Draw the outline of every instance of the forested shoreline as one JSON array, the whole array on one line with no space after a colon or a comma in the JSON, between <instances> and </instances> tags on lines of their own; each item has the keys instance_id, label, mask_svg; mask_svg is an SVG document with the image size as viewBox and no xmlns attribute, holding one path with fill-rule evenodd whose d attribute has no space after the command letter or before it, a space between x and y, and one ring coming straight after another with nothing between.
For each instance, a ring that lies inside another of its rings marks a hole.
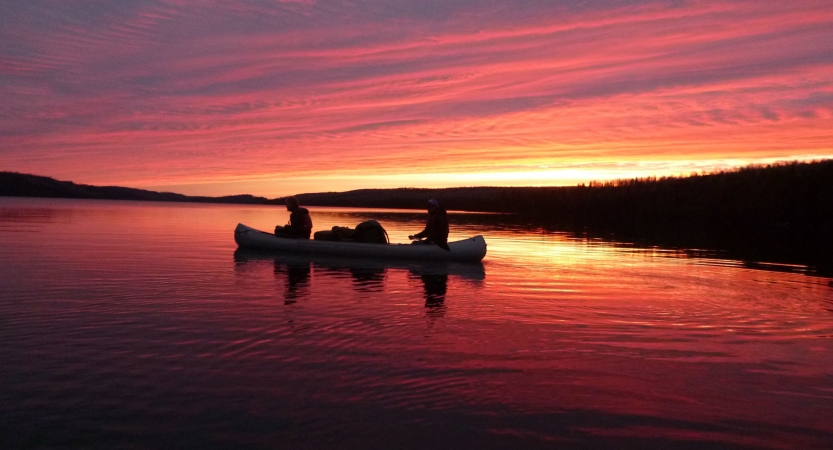
<instances>
[{"instance_id":1,"label":"forested shoreline","mask_svg":"<svg viewBox=\"0 0 833 450\"><path fill-rule=\"evenodd\" d=\"M427 198L438 198L448 210L516 213L548 230L568 230L576 234L655 245L683 248L708 248L725 250L743 259L790 261L813 264L831 273L833 246L833 159L809 163L791 163L746 167L736 170L682 177L636 179L567 187L497 187L430 189L362 190L341 193L302 194L298 196L305 205L404 208L424 208Z\"/></svg>"},{"instance_id":2,"label":"forested shoreline","mask_svg":"<svg viewBox=\"0 0 833 450\"><path fill-rule=\"evenodd\" d=\"M680 221L732 225L755 223L828 225L833 214L833 159L818 162L778 164L766 166L751 166L731 171L682 177L644 178L566 187L476 187L433 189L402 188L398 189L368 189L343 192L301 194L297 196L304 205L388 208L423 209L428 198L438 198L448 210L513 213L523 214L562 223L594 223L641 224L647 222L676 222Z\"/></svg>"},{"instance_id":3,"label":"forested shoreline","mask_svg":"<svg viewBox=\"0 0 833 450\"><path fill-rule=\"evenodd\" d=\"M49 177L13 172L0 172L0 196L89 199L173 202L222 203L251 204L266 204L270 202L265 198L248 195L237 195L220 197L192 196L168 192L160 192L116 186L97 186L82 184L77 184L70 181L60 181Z\"/></svg>"},{"instance_id":4,"label":"forested shoreline","mask_svg":"<svg viewBox=\"0 0 833 450\"><path fill-rule=\"evenodd\" d=\"M302 205L371 208L424 209L428 198L437 198L447 210L514 213L547 229L557 229L636 241L642 240L687 248L705 247L728 249L755 254L756 249L784 260L794 260L797 255L814 263L830 265L833 245L833 160L802 163L798 162L746 167L735 170L686 177L644 178L566 187L475 187L432 189L407 188L391 189L366 189L343 192L310 193L297 195ZM77 184L45 177L0 171L0 195L42 197L283 205L284 198L269 199L247 195L220 197L197 197L112 186L104 187Z\"/></svg>"},{"instance_id":5,"label":"forested shoreline","mask_svg":"<svg viewBox=\"0 0 833 450\"><path fill-rule=\"evenodd\" d=\"M829 225L833 211L833 159L809 163L793 163L746 167L736 170L685 177L642 178L575 186L549 187L494 187L365 189L342 192L305 193L296 195L303 205L379 208L424 209L427 199L437 197L448 210L480 212L517 213L556 223L636 225L651 223L681 222L733 225L761 223L816 226ZM257 204L283 204L284 197L270 199L248 195L237 195L221 197L194 196L114 186L94 186L56 180L48 177L0 171L0 196L67 198Z\"/></svg>"}]
</instances>

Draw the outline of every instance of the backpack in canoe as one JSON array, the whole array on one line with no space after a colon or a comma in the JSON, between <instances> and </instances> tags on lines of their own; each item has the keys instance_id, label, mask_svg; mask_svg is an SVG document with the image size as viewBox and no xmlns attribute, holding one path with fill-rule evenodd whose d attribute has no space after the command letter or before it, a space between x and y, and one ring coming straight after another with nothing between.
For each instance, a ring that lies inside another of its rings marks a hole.
<instances>
[{"instance_id":1,"label":"backpack in canoe","mask_svg":"<svg viewBox=\"0 0 833 450\"><path fill-rule=\"evenodd\" d=\"M389 238L386 231L379 222L372 220L368 220L359 224L353 229L346 227L335 226L330 230L319 231L314 233L314 240L339 241L347 241L367 243L374 243L385 244L389 243Z\"/></svg>"}]
</instances>

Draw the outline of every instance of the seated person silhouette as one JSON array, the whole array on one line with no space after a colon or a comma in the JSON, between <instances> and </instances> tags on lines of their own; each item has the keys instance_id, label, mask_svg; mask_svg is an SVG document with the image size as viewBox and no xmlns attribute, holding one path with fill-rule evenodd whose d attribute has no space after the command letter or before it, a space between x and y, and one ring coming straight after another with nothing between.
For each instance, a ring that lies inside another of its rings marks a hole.
<instances>
[{"instance_id":1,"label":"seated person silhouette","mask_svg":"<svg viewBox=\"0 0 833 450\"><path fill-rule=\"evenodd\" d=\"M428 202L428 209L429 217L425 229L419 233L408 236L409 239L414 240L413 244L434 244L448 251L451 251L447 244L449 229L446 210L442 208L436 199L430 199Z\"/></svg>"},{"instance_id":2,"label":"seated person silhouette","mask_svg":"<svg viewBox=\"0 0 833 450\"><path fill-rule=\"evenodd\" d=\"M284 237L298 239L309 239L310 237L313 224L308 210L299 206L298 198L292 197L286 197L286 209L291 212L288 225L282 226L275 227L275 236Z\"/></svg>"}]
</instances>

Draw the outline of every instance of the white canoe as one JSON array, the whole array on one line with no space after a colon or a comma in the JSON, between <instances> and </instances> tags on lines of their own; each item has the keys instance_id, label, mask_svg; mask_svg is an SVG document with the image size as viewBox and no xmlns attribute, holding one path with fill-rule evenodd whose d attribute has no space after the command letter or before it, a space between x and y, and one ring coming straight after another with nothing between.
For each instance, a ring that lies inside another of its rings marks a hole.
<instances>
[{"instance_id":1,"label":"white canoe","mask_svg":"<svg viewBox=\"0 0 833 450\"><path fill-rule=\"evenodd\" d=\"M238 224L235 230L235 241L239 247L286 252L296 254L321 254L373 258L416 259L425 260L478 262L482 260L486 253L486 245L485 240L481 235L448 243L451 252L433 245L393 244L377 244L335 241L328 241L284 238L249 227L243 224Z\"/></svg>"}]
</instances>

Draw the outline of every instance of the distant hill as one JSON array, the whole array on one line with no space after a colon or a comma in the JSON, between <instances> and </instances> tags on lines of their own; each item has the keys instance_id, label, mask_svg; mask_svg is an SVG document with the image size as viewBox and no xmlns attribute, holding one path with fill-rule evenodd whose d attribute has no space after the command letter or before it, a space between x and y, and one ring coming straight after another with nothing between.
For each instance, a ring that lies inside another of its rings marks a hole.
<instances>
[{"instance_id":1,"label":"distant hill","mask_svg":"<svg viewBox=\"0 0 833 450\"><path fill-rule=\"evenodd\" d=\"M167 192L161 192L113 186L95 186L57 180L47 177L9 172L0 172L0 196L96 199L180 202L225 203L258 204L266 204L270 201L266 198L249 195L239 195L219 197L189 196Z\"/></svg>"},{"instance_id":2,"label":"distant hill","mask_svg":"<svg viewBox=\"0 0 833 450\"><path fill-rule=\"evenodd\" d=\"M404 208L425 208L427 199L436 198L449 210L517 213L547 229L571 230L589 235L613 235L617 240L636 241L685 248L715 248L729 250L756 260L808 261L831 268L833 260L833 159L808 163L791 163L747 167L736 170L687 177L645 178L567 187L485 187L438 189L402 189L360 190L338 193L301 194L297 196L303 205Z\"/></svg>"},{"instance_id":3,"label":"distant hill","mask_svg":"<svg viewBox=\"0 0 833 450\"><path fill-rule=\"evenodd\" d=\"M365 189L342 192L305 193L297 195L302 205L380 208L424 209L429 198L436 198L449 210L518 213L553 222L584 224L634 225L676 223L719 225L730 227L755 226L766 224L792 227L797 225L830 226L833 219L833 159L818 162L777 164L766 166L752 166L730 171L686 177L643 178L565 187L475 187L432 189L409 188L387 189ZM113 186L94 186L56 180L52 178L9 172L0 172L0 196L19 196L67 198L258 204L283 204L285 198L270 199L248 195L217 197L194 196Z\"/></svg>"},{"instance_id":4,"label":"distant hill","mask_svg":"<svg viewBox=\"0 0 833 450\"><path fill-rule=\"evenodd\" d=\"M514 213L544 229L567 229L590 236L614 235L620 240L645 242L684 248L714 248L731 250L758 260L780 259L809 261L833 268L833 175L833 159L808 163L791 163L746 167L736 170L686 177L644 178L566 187L477 187L434 189L401 188L397 189L366 189L343 192L310 193L296 195L304 206L424 209L429 198L437 198L448 210ZM0 196L35 196L39 197L284 205L284 198L269 199L247 195L219 197L200 197L111 186L90 186L38 176L0 171Z\"/></svg>"},{"instance_id":5,"label":"distant hill","mask_svg":"<svg viewBox=\"0 0 833 450\"><path fill-rule=\"evenodd\" d=\"M747 167L736 170L685 177L644 178L566 187L477 187L434 189L367 189L336 193L332 192L303 194L297 196L303 205L365 207L408 208L424 209L429 198L437 198L447 209L471 211L519 213L559 222L629 224L678 222L734 225L768 223L791 224L830 224L833 219L833 160L805 163L790 163Z\"/></svg>"}]
</instances>

